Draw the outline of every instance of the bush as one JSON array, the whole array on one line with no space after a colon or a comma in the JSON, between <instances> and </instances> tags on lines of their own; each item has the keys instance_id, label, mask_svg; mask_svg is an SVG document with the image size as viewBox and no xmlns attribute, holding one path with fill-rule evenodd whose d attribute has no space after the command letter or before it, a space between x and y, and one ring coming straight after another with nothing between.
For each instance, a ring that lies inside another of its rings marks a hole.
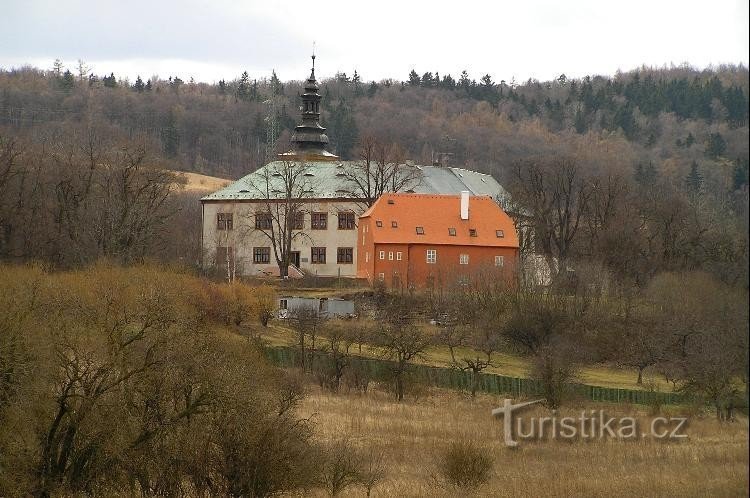
<instances>
[{"instance_id":1,"label":"bush","mask_svg":"<svg viewBox=\"0 0 750 498\"><path fill-rule=\"evenodd\" d=\"M336 496L342 492L346 488L359 483L361 479L362 469L362 460L361 456L352 446L348 440L342 440L329 445L324 451L324 456L320 464L320 478L323 486L330 496Z\"/></svg>"},{"instance_id":2,"label":"bush","mask_svg":"<svg viewBox=\"0 0 750 498\"><path fill-rule=\"evenodd\" d=\"M439 457L438 468L439 475L445 483L456 488L469 489L476 489L490 479L493 465L492 458L485 453L485 451L470 442L460 441L451 444Z\"/></svg>"}]
</instances>

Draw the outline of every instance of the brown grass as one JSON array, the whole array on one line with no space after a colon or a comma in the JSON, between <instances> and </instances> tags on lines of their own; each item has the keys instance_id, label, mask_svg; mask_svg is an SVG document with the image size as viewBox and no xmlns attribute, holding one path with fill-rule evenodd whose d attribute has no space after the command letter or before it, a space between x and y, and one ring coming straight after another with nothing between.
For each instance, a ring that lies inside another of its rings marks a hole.
<instances>
[{"instance_id":1,"label":"brown grass","mask_svg":"<svg viewBox=\"0 0 750 498\"><path fill-rule=\"evenodd\" d=\"M175 171L180 177L184 178L185 182L183 187L185 191L193 191L197 192L204 191L208 193L218 190L226 186L232 182L231 180L200 174L187 172Z\"/></svg>"},{"instance_id":2,"label":"brown grass","mask_svg":"<svg viewBox=\"0 0 750 498\"><path fill-rule=\"evenodd\" d=\"M417 402L396 403L385 393L376 391L365 395L333 395L311 387L312 392L302 403L299 414L313 418L319 437L328 441L348 437L365 450L384 453L388 475L387 480L374 488L373 496L471 496L468 492L442 488L433 478L436 456L453 441L470 440L484 447L494 459L494 474L490 482L478 491L478 496L548 497L587 496L648 496L671 497L700 496L748 496L748 426L746 417L737 422L721 424L707 415L693 415L687 431L689 439L681 442L661 442L651 439L560 442L556 441L522 442L519 449L509 449L502 442L502 423L490 416L490 410L499 405L499 397L479 396L475 401L452 391L434 390ZM645 420L648 415L643 408L588 403L563 410L563 414L578 415L582 409L606 408L608 414L635 416ZM364 496L363 488L351 488L342 496ZM548 414L544 408L536 408L523 414Z\"/></svg>"}]
</instances>

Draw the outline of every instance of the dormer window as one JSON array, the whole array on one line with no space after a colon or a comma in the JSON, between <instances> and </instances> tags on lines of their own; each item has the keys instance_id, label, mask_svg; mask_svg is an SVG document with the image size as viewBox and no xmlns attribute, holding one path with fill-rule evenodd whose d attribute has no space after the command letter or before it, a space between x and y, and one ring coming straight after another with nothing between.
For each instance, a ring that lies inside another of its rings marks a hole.
<instances>
[{"instance_id":1,"label":"dormer window","mask_svg":"<svg viewBox=\"0 0 750 498\"><path fill-rule=\"evenodd\" d=\"M392 199L388 199L387 204L391 205L395 204L395 201Z\"/></svg>"},{"instance_id":2,"label":"dormer window","mask_svg":"<svg viewBox=\"0 0 750 498\"><path fill-rule=\"evenodd\" d=\"M376 225L377 227L381 227L383 226L383 222L380 220L376 220Z\"/></svg>"},{"instance_id":3,"label":"dormer window","mask_svg":"<svg viewBox=\"0 0 750 498\"><path fill-rule=\"evenodd\" d=\"M504 230L496 230L496 237L499 238L504 238Z\"/></svg>"},{"instance_id":4,"label":"dormer window","mask_svg":"<svg viewBox=\"0 0 750 498\"><path fill-rule=\"evenodd\" d=\"M452 228L448 228L448 232L449 236L456 236L456 228L450 227Z\"/></svg>"},{"instance_id":5,"label":"dormer window","mask_svg":"<svg viewBox=\"0 0 750 498\"><path fill-rule=\"evenodd\" d=\"M470 230L469 228L469 233L470 237L477 237L477 230L472 228Z\"/></svg>"},{"instance_id":6,"label":"dormer window","mask_svg":"<svg viewBox=\"0 0 750 498\"><path fill-rule=\"evenodd\" d=\"M397 221L392 221L391 224L392 228L397 228L398 226L398 225Z\"/></svg>"},{"instance_id":7,"label":"dormer window","mask_svg":"<svg viewBox=\"0 0 750 498\"><path fill-rule=\"evenodd\" d=\"M424 235L425 233L424 228L420 226L417 226L416 229L416 234L419 235Z\"/></svg>"}]
</instances>

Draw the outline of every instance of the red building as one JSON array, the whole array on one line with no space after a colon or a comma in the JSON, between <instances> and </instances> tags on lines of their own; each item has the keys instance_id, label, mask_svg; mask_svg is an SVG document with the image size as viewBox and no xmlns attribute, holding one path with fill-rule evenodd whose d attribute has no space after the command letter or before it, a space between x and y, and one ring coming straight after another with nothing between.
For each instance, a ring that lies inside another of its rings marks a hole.
<instances>
[{"instance_id":1,"label":"red building","mask_svg":"<svg viewBox=\"0 0 750 498\"><path fill-rule=\"evenodd\" d=\"M359 219L358 277L368 279L371 283L380 280L392 287L420 287L448 286L474 278L514 278L518 264L519 244L512 219L488 196L471 197L467 191L459 195L403 194L384 193Z\"/></svg>"}]
</instances>

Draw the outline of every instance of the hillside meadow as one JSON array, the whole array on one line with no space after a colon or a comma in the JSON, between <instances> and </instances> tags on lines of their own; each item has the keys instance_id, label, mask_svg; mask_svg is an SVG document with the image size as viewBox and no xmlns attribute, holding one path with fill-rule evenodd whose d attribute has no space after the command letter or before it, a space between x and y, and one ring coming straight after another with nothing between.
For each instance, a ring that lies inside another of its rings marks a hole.
<instances>
[{"instance_id":1,"label":"hillside meadow","mask_svg":"<svg viewBox=\"0 0 750 498\"><path fill-rule=\"evenodd\" d=\"M373 497L406 496L496 496L501 497L632 496L687 497L709 496L716 497L746 496L748 492L748 424L746 416L733 423L721 423L702 413L683 408L672 408L665 416L688 416L687 440L664 442L646 438L634 441L603 440L566 442L562 441L524 441L515 450L505 446L502 437L502 421L491 416L490 411L500 405L500 397L481 395L474 400L460 393L434 389L418 399L396 404L388 394L377 390L366 395L347 394L334 395L310 386L311 391L299 407L299 413L313 420L317 437L329 440L348 438L368 454L380 455L385 463L386 477L372 492ZM473 493L441 484L437 468L439 456L452 442L473 442L493 459L492 478ZM589 403L565 408L560 414L577 416L583 410L604 409L609 416L634 416L647 425L651 415L646 409L629 406ZM523 416L549 416L549 410L530 408ZM363 489L354 487L340 496L364 496Z\"/></svg>"}]
</instances>

